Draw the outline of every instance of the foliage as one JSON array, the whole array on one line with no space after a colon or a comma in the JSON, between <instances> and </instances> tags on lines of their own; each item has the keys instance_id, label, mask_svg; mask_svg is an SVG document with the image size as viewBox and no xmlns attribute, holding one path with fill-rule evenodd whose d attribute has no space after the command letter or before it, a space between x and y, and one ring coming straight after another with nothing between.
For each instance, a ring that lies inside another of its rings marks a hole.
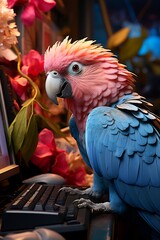
<instances>
[{"instance_id":1,"label":"foliage","mask_svg":"<svg viewBox=\"0 0 160 240\"><path fill-rule=\"evenodd\" d=\"M14 47L15 51L18 57L18 71L19 75L14 78L11 78L11 83L13 87L22 99L27 98L22 104L22 106L16 116L9 128L9 137L14 147L15 153L19 153L24 161L29 161L37 145L38 140L38 136L39 130L41 126L39 126L39 120L41 117L41 125L44 121L43 125L46 126L53 131L60 134L60 129L57 124L49 123L49 119L44 118L37 114L36 111L37 105L44 110L48 112L48 108L44 106L41 102L42 94L41 96L40 90L38 86L35 82L39 76L43 71L43 58L37 51L31 50L28 55L24 56L23 61L24 65L21 67L21 58L20 54L15 46ZM23 79L28 79L23 86ZM19 82L17 82L17 77L22 80ZM30 77L30 76L34 77L34 82ZM16 81L16 87L14 86ZM25 92L26 96L23 96ZM26 72L26 74L23 73Z\"/></svg>"},{"instance_id":2,"label":"foliage","mask_svg":"<svg viewBox=\"0 0 160 240\"><path fill-rule=\"evenodd\" d=\"M92 174L87 174L88 170L83 162L76 144L71 144L70 134L62 133L61 128L64 124L62 120L61 115L68 117L64 109L63 104L59 101L60 105L58 107L51 103L46 94L45 89L44 56L32 48L26 55L22 55L16 45L18 42L16 37L20 35L13 20L15 15L13 9L7 9L7 0L0 0L0 13L2 17L0 21L0 34L1 38L0 43L0 58L1 66L8 77L12 89L14 104L16 112L15 117L8 129L9 143L12 144L16 157L16 162L21 166L22 177L27 177L25 170L43 172L41 173L50 172L57 173L65 178L67 184L89 186L92 181ZM15 5L23 6L21 18L24 24L28 25L32 24L36 17L43 19L44 12L48 11L55 6L55 0L8 0L8 6L11 8Z\"/></svg>"}]
</instances>

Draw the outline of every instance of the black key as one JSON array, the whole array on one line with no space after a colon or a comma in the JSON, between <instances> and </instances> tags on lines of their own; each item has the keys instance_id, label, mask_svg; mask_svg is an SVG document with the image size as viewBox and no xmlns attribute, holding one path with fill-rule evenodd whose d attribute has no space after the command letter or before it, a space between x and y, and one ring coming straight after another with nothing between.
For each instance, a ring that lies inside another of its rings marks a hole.
<instances>
[{"instance_id":1,"label":"black key","mask_svg":"<svg viewBox=\"0 0 160 240\"><path fill-rule=\"evenodd\" d=\"M34 210L37 211L43 211L45 209L45 205L54 187L52 186L43 186L44 191L42 195L36 204Z\"/></svg>"},{"instance_id":2,"label":"black key","mask_svg":"<svg viewBox=\"0 0 160 240\"><path fill-rule=\"evenodd\" d=\"M66 212L66 207L64 206L60 206L59 209L59 214L64 216L65 218Z\"/></svg>"},{"instance_id":3,"label":"black key","mask_svg":"<svg viewBox=\"0 0 160 240\"><path fill-rule=\"evenodd\" d=\"M56 200L56 204L59 205L65 205L65 202L67 197L67 193L64 191L60 191Z\"/></svg>"},{"instance_id":4,"label":"black key","mask_svg":"<svg viewBox=\"0 0 160 240\"><path fill-rule=\"evenodd\" d=\"M31 185L27 188L12 202L14 207L11 209L10 204L6 209L3 214L2 229L6 231L30 229L33 229L37 227L43 227L48 226L58 230L66 232L75 230L76 231L84 230L89 222L89 210L85 209L79 209L76 204L72 204L74 200L79 198L79 195L77 194L72 195L62 190L60 192L61 185L56 186L52 186L39 184L36 183ZM25 210L20 210L23 208Z\"/></svg>"},{"instance_id":5,"label":"black key","mask_svg":"<svg viewBox=\"0 0 160 240\"><path fill-rule=\"evenodd\" d=\"M45 189L44 189L43 185L40 185L38 188L28 200L23 207L23 210L32 210L35 206L38 200L39 200L43 193Z\"/></svg>"},{"instance_id":6,"label":"black key","mask_svg":"<svg viewBox=\"0 0 160 240\"><path fill-rule=\"evenodd\" d=\"M73 204L71 204L68 208L66 215L66 221L72 220L76 219L78 210L77 206L76 206Z\"/></svg>"},{"instance_id":7,"label":"black key","mask_svg":"<svg viewBox=\"0 0 160 240\"><path fill-rule=\"evenodd\" d=\"M45 211L56 211L54 207L55 202L57 195L58 192L60 188L60 186L56 185L53 190L52 193L51 193L49 198L47 202L46 203L45 207Z\"/></svg>"},{"instance_id":8,"label":"black key","mask_svg":"<svg viewBox=\"0 0 160 240\"><path fill-rule=\"evenodd\" d=\"M33 184L30 186L29 184L28 188L25 189L20 196L16 198L14 202L12 204L10 208L13 209L22 209L23 205L24 206L28 199L29 198L32 196L33 192L35 192L39 186L40 185Z\"/></svg>"}]
</instances>

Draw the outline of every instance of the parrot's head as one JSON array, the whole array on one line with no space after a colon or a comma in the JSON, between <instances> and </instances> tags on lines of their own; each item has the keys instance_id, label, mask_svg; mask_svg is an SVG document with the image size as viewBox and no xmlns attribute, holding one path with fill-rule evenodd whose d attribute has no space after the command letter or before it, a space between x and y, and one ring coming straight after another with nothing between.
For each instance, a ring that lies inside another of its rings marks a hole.
<instances>
[{"instance_id":1,"label":"parrot's head","mask_svg":"<svg viewBox=\"0 0 160 240\"><path fill-rule=\"evenodd\" d=\"M76 119L79 128L84 129L86 119L90 111L97 106L108 105L117 101L120 97L133 91L134 81L131 73L126 69L124 65L120 64L117 59L112 53L101 46L96 44L92 41L84 39L71 43L71 40L67 37L61 42L56 43L45 52L44 65L45 71L47 75L46 84L46 91L50 99L58 105L57 98L58 97L64 98L66 107L72 112Z\"/></svg>"}]
</instances>

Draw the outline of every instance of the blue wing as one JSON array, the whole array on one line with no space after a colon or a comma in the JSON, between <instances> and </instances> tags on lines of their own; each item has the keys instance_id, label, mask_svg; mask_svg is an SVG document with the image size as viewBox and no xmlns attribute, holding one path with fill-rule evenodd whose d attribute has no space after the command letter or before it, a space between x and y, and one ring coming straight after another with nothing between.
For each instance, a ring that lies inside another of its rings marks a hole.
<instances>
[{"instance_id":1,"label":"blue wing","mask_svg":"<svg viewBox=\"0 0 160 240\"><path fill-rule=\"evenodd\" d=\"M121 101L120 103L113 107L98 107L91 112L88 118L86 126L86 148L91 166L98 175L102 175L104 178L109 180L113 183L115 190L124 202L140 210L140 213L147 222L159 231L160 227L160 145L160 136L158 131L154 125L154 122L157 118L142 106L143 98L138 99L134 96L129 99Z\"/></svg>"}]
</instances>

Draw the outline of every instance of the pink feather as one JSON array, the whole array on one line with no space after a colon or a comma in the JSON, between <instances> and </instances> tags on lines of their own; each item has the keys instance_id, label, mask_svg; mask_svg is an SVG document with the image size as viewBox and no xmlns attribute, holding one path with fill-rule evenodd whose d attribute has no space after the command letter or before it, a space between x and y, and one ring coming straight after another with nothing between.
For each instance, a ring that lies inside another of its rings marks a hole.
<instances>
[{"instance_id":1,"label":"pink feather","mask_svg":"<svg viewBox=\"0 0 160 240\"><path fill-rule=\"evenodd\" d=\"M80 131L84 130L87 116L93 108L103 105L109 105L114 102L118 100L119 97L125 94L129 93L133 91L134 83L134 79L132 75L125 67L125 65L119 63L117 59L109 50L105 49L101 46L94 43L94 41L90 41L83 39L71 43L71 41L67 36L62 42L58 42L46 51L45 56L44 67L46 72L55 70L67 78L70 83L72 87L73 97L65 99L65 105L74 115L77 121L77 125ZM79 62L84 65L84 71L80 74L76 76L71 76L67 71L67 67L74 61Z\"/></svg>"}]
</instances>

